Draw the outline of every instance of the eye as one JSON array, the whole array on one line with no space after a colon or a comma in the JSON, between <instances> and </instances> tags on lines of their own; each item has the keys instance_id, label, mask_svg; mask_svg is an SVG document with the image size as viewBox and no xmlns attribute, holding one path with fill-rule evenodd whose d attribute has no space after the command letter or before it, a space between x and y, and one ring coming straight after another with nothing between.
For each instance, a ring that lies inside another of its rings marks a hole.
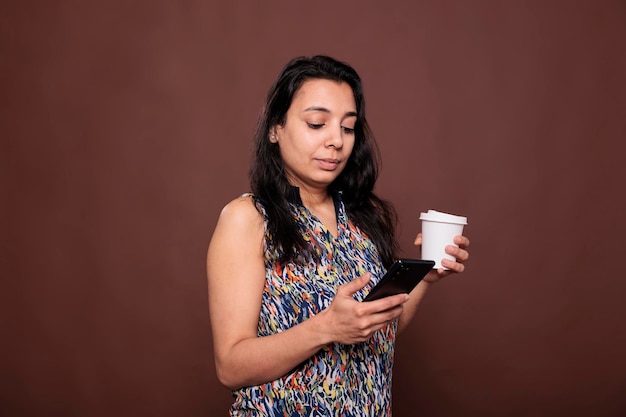
<instances>
[{"instance_id":1,"label":"eye","mask_svg":"<svg viewBox=\"0 0 626 417\"><path fill-rule=\"evenodd\" d=\"M342 128L345 134L354 134L354 128L350 128L348 127L342 126Z\"/></svg>"},{"instance_id":2,"label":"eye","mask_svg":"<svg viewBox=\"0 0 626 417\"><path fill-rule=\"evenodd\" d=\"M312 129L319 129L323 127L324 125L325 124L308 123L306 124Z\"/></svg>"}]
</instances>

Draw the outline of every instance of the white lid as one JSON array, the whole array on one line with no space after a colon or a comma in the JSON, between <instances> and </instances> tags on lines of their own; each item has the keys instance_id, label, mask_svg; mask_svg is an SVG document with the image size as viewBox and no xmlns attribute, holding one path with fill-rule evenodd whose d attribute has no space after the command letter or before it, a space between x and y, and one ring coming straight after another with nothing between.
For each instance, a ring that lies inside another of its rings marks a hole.
<instances>
[{"instance_id":1,"label":"white lid","mask_svg":"<svg viewBox=\"0 0 626 417\"><path fill-rule=\"evenodd\" d=\"M428 210L428 213L421 213L419 219L422 220L438 222L447 223L451 223L467 225L467 217L459 216L433 210Z\"/></svg>"}]
</instances>

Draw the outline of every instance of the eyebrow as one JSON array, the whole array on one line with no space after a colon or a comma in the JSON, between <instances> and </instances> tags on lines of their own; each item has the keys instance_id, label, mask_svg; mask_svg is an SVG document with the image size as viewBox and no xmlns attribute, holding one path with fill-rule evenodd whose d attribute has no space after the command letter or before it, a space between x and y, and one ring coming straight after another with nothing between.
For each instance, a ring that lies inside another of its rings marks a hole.
<instances>
[{"instance_id":1,"label":"eyebrow","mask_svg":"<svg viewBox=\"0 0 626 417\"><path fill-rule=\"evenodd\" d=\"M313 111L317 111L327 113L331 113L329 109L323 107L317 106L312 106L305 109L304 112ZM344 117L358 117L357 113L353 111L350 111L345 113Z\"/></svg>"}]
</instances>

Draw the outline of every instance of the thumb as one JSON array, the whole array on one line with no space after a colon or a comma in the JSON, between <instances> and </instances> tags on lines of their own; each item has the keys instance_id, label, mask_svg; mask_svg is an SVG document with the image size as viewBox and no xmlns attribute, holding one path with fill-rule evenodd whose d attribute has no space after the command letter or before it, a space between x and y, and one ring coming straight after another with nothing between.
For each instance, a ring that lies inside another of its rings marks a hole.
<instances>
[{"instance_id":1,"label":"thumb","mask_svg":"<svg viewBox=\"0 0 626 417\"><path fill-rule=\"evenodd\" d=\"M366 273L350 282L339 287L338 292L344 293L346 295L352 296L352 295L366 286L370 280L372 274Z\"/></svg>"}]
</instances>

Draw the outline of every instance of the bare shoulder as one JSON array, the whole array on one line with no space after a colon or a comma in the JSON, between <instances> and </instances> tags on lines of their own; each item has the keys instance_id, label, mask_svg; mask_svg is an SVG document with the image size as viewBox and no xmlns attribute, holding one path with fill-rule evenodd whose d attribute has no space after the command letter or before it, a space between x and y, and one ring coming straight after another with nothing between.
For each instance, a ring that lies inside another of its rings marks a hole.
<instances>
[{"instance_id":1,"label":"bare shoulder","mask_svg":"<svg viewBox=\"0 0 626 417\"><path fill-rule=\"evenodd\" d=\"M250 195L243 195L229 202L222 210L219 217L219 223L225 223L234 226L257 226L262 223L263 220L261 215L257 208L253 199Z\"/></svg>"},{"instance_id":2,"label":"bare shoulder","mask_svg":"<svg viewBox=\"0 0 626 417\"><path fill-rule=\"evenodd\" d=\"M239 253L258 254L262 247L264 228L262 215L258 210L252 197L243 195L231 201L222 209L211 240L210 248L210 254L213 254L220 258L231 253Z\"/></svg>"},{"instance_id":3,"label":"bare shoulder","mask_svg":"<svg viewBox=\"0 0 626 417\"><path fill-rule=\"evenodd\" d=\"M228 215L247 216L253 217L259 217L260 215L253 198L251 194L244 194L234 199L227 204L222 210L221 215L227 214Z\"/></svg>"}]
</instances>

